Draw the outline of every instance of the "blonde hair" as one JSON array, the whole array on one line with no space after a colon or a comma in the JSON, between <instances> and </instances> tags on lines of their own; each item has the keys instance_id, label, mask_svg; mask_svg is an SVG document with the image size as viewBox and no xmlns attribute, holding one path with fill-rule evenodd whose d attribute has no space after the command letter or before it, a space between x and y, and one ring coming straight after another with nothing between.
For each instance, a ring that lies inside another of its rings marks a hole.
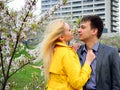
<instances>
[{"instance_id":1,"label":"blonde hair","mask_svg":"<svg viewBox=\"0 0 120 90\"><path fill-rule=\"evenodd\" d=\"M48 80L49 78L49 69L51 61L53 55L53 51L55 46L55 44L60 36L61 36L64 30L65 24L64 20L60 19L55 19L57 20L54 20L48 24L48 25L46 29L45 36L42 43L41 48L40 54L41 54L43 60L44 68L45 79Z\"/></svg>"}]
</instances>

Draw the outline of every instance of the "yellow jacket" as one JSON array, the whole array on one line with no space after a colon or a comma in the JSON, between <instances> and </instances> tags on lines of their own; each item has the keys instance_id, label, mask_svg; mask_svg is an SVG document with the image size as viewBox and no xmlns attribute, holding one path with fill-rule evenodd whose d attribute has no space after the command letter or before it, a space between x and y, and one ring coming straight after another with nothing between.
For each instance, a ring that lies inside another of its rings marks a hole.
<instances>
[{"instance_id":1,"label":"yellow jacket","mask_svg":"<svg viewBox=\"0 0 120 90\"><path fill-rule=\"evenodd\" d=\"M90 77L91 71L90 65L89 65L85 63L83 67L81 69L81 66L79 60L79 59L76 53L73 49L73 48L64 44L60 42L58 42L57 41L56 46L54 50L54 53L51 63L49 71L50 73L50 77L47 84L47 90L83 90L83 87L87 81Z\"/></svg>"}]
</instances>

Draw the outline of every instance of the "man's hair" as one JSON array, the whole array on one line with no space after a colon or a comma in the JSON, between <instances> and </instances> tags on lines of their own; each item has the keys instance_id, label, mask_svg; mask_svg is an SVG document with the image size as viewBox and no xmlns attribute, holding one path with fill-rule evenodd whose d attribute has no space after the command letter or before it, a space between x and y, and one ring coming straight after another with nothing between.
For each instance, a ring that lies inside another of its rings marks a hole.
<instances>
[{"instance_id":1,"label":"man's hair","mask_svg":"<svg viewBox=\"0 0 120 90\"><path fill-rule=\"evenodd\" d=\"M81 23L84 22L90 21L90 25L92 29L97 28L98 30L97 37L100 38L102 34L103 30L103 22L101 18L97 15L86 15L88 16L85 16L81 19Z\"/></svg>"}]
</instances>

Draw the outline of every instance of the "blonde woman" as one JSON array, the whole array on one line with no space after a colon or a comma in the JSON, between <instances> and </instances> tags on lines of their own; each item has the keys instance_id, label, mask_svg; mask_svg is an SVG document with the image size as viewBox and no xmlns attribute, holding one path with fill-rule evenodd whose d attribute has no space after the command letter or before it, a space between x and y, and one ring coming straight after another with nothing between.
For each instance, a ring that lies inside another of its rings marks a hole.
<instances>
[{"instance_id":1,"label":"blonde woman","mask_svg":"<svg viewBox=\"0 0 120 90\"><path fill-rule=\"evenodd\" d=\"M47 82L47 90L82 90L83 87L87 81L90 77L91 72L91 68L90 65L93 60L95 57L95 56L91 50L88 51L85 63L82 68L79 61L79 59L76 53L72 47L67 45L68 42L73 38L73 34L72 30L69 26L64 20L58 19L53 21L47 26L46 33L45 37L43 41L42 51L40 53L42 54L44 65L44 71Z\"/></svg>"}]
</instances>

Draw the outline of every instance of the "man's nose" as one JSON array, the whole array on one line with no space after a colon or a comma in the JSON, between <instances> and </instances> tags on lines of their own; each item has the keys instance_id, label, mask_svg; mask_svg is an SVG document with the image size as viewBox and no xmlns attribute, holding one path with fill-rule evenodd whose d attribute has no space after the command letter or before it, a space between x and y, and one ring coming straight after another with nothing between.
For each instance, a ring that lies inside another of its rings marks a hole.
<instances>
[{"instance_id":1,"label":"man's nose","mask_svg":"<svg viewBox=\"0 0 120 90\"><path fill-rule=\"evenodd\" d=\"M78 31L78 33L81 32L81 28L79 28Z\"/></svg>"}]
</instances>

